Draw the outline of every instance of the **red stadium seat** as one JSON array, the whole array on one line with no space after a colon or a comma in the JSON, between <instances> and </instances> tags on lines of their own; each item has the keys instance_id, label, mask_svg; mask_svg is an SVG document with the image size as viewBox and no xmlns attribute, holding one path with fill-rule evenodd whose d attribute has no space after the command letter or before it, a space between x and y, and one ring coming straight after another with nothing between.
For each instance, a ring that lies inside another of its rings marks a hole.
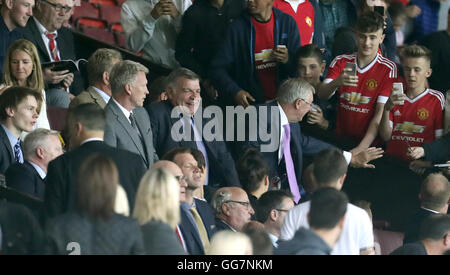
<instances>
[{"instance_id":1,"label":"red stadium seat","mask_svg":"<svg viewBox=\"0 0 450 275\"><path fill-rule=\"evenodd\" d=\"M68 109L64 108L47 105L47 114L50 126L51 129L59 131L63 131L65 129L67 113Z\"/></svg>"},{"instance_id":2,"label":"red stadium seat","mask_svg":"<svg viewBox=\"0 0 450 275\"><path fill-rule=\"evenodd\" d=\"M98 4L99 5L108 5L115 6L116 4L117 3L113 0L89 0L89 4L90 3L94 5Z\"/></svg>"},{"instance_id":3,"label":"red stadium seat","mask_svg":"<svg viewBox=\"0 0 450 275\"><path fill-rule=\"evenodd\" d=\"M126 38L126 37L125 33L119 32L113 32L115 39L116 45L122 48L123 48L127 49Z\"/></svg>"},{"instance_id":4,"label":"red stadium seat","mask_svg":"<svg viewBox=\"0 0 450 275\"><path fill-rule=\"evenodd\" d=\"M93 28L84 28L83 31L83 33L95 39L106 43L111 45L115 45L116 44L114 34L105 29Z\"/></svg>"},{"instance_id":5,"label":"red stadium seat","mask_svg":"<svg viewBox=\"0 0 450 275\"><path fill-rule=\"evenodd\" d=\"M100 18L107 21L109 25L110 24L121 21L121 7L117 6L105 5L99 5L100 14Z\"/></svg>"},{"instance_id":6,"label":"red stadium seat","mask_svg":"<svg viewBox=\"0 0 450 275\"><path fill-rule=\"evenodd\" d=\"M118 6L122 6L123 3L127 1L128 0L116 0L116 5Z\"/></svg>"},{"instance_id":7,"label":"red stadium seat","mask_svg":"<svg viewBox=\"0 0 450 275\"><path fill-rule=\"evenodd\" d=\"M80 17L75 21L75 25L77 29L82 30L86 27L93 28L106 29L107 27L108 26L106 21L101 19L88 17Z\"/></svg>"},{"instance_id":8,"label":"red stadium seat","mask_svg":"<svg viewBox=\"0 0 450 275\"><path fill-rule=\"evenodd\" d=\"M123 28L120 22L115 22L117 23L111 23L108 27L109 30L115 32L124 32Z\"/></svg>"},{"instance_id":9,"label":"red stadium seat","mask_svg":"<svg viewBox=\"0 0 450 275\"><path fill-rule=\"evenodd\" d=\"M89 3L84 1L80 1L80 6L75 6L73 12L73 14L71 18L72 22L75 22L78 18L83 17L99 18L99 12L98 8Z\"/></svg>"}]
</instances>

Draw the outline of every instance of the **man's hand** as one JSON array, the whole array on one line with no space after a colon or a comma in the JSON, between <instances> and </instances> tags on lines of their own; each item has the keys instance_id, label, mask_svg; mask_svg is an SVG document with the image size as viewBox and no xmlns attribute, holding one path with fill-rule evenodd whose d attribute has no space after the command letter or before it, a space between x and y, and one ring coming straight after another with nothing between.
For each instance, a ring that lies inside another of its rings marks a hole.
<instances>
[{"instance_id":1,"label":"man's hand","mask_svg":"<svg viewBox=\"0 0 450 275\"><path fill-rule=\"evenodd\" d=\"M163 5L163 14L165 15L169 15L174 19L180 15L178 14L180 14L178 10L174 4L171 0L164 0Z\"/></svg>"},{"instance_id":2,"label":"man's hand","mask_svg":"<svg viewBox=\"0 0 450 275\"><path fill-rule=\"evenodd\" d=\"M421 9L416 5L409 5L407 6L406 7L406 15L410 18L414 18L418 16L421 12Z\"/></svg>"},{"instance_id":3,"label":"man's hand","mask_svg":"<svg viewBox=\"0 0 450 275\"><path fill-rule=\"evenodd\" d=\"M210 81L210 80L207 79L202 82L203 87L205 90L206 95L213 100L216 100L218 96L218 91L215 89Z\"/></svg>"},{"instance_id":4,"label":"man's hand","mask_svg":"<svg viewBox=\"0 0 450 275\"><path fill-rule=\"evenodd\" d=\"M277 46L272 52L272 58L276 61L285 64L288 62L289 58L289 56L288 51L286 47L279 47Z\"/></svg>"},{"instance_id":5,"label":"man's hand","mask_svg":"<svg viewBox=\"0 0 450 275\"><path fill-rule=\"evenodd\" d=\"M320 107L317 106L314 112L312 109L308 114L307 117L307 123L312 124L316 124L323 129L327 130L326 129L328 128L329 124L328 120L325 119L323 115L323 112Z\"/></svg>"},{"instance_id":6,"label":"man's hand","mask_svg":"<svg viewBox=\"0 0 450 275\"><path fill-rule=\"evenodd\" d=\"M369 164L369 162L375 159L381 158L382 157L384 152L383 149L374 147L370 147L356 154L352 154L352 158L350 163L351 167L358 168L375 168L374 164Z\"/></svg>"},{"instance_id":7,"label":"man's hand","mask_svg":"<svg viewBox=\"0 0 450 275\"><path fill-rule=\"evenodd\" d=\"M418 159L423 157L425 156L425 152L423 147L412 147L408 149L407 156L408 156L414 159Z\"/></svg>"},{"instance_id":8,"label":"man's hand","mask_svg":"<svg viewBox=\"0 0 450 275\"><path fill-rule=\"evenodd\" d=\"M243 106L245 108L246 108L250 105L249 100L255 102L255 100L248 92L244 90L240 90L236 95L234 98L236 104Z\"/></svg>"},{"instance_id":9,"label":"man's hand","mask_svg":"<svg viewBox=\"0 0 450 275\"><path fill-rule=\"evenodd\" d=\"M389 98L384 107L384 110L387 111L391 111L394 107L396 105L403 105L406 98L406 95L403 93L395 93L393 89Z\"/></svg>"},{"instance_id":10,"label":"man's hand","mask_svg":"<svg viewBox=\"0 0 450 275\"><path fill-rule=\"evenodd\" d=\"M70 87L73 82L74 78L74 74L72 73L70 73L64 78L63 83L63 84L66 89Z\"/></svg>"},{"instance_id":11,"label":"man's hand","mask_svg":"<svg viewBox=\"0 0 450 275\"><path fill-rule=\"evenodd\" d=\"M164 4L166 0L161 0L155 5L150 14L154 19L158 19L161 15L164 15Z\"/></svg>"},{"instance_id":12,"label":"man's hand","mask_svg":"<svg viewBox=\"0 0 450 275\"><path fill-rule=\"evenodd\" d=\"M426 169L431 167L432 166L431 162L427 161L419 160L415 160L411 162L409 166L410 169L417 174L422 175L426 170Z\"/></svg>"},{"instance_id":13,"label":"man's hand","mask_svg":"<svg viewBox=\"0 0 450 275\"><path fill-rule=\"evenodd\" d=\"M52 71L51 68L53 67L48 67L43 70L43 74L44 82L48 84L57 84L66 79L66 76L67 78L69 74L69 70L59 71Z\"/></svg>"},{"instance_id":14,"label":"man's hand","mask_svg":"<svg viewBox=\"0 0 450 275\"><path fill-rule=\"evenodd\" d=\"M341 86L346 86L357 87L358 85L358 76L351 75L352 70L349 68L344 68L344 69L341 73L337 79L338 79L338 85Z\"/></svg>"}]
</instances>

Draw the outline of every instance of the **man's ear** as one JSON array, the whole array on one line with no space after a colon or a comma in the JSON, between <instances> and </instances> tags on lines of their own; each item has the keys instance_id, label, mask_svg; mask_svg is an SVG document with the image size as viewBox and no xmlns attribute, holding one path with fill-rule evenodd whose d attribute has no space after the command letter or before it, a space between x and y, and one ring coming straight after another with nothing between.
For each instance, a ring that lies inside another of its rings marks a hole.
<instances>
[{"instance_id":1,"label":"man's ear","mask_svg":"<svg viewBox=\"0 0 450 275\"><path fill-rule=\"evenodd\" d=\"M131 95L132 93L132 85L127 83L124 87L126 94Z\"/></svg>"},{"instance_id":2,"label":"man's ear","mask_svg":"<svg viewBox=\"0 0 450 275\"><path fill-rule=\"evenodd\" d=\"M110 85L109 80L110 75L109 74L108 72L103 72L102 77L103 83L107 85Z\"/></svg>"},{"instance_id":3,"label":"man's ear","mask_svg":"<svg viewBox=\"0 0 450 275\"><path fill-rule=\"evenodd\" d=\"M14 110L15 109L11 107L7 107L5 110L8 117L13 117L15 112Z\"/></svg>"},{"instance_id":4,"label":"man's ear","mask_svg":"<svg viewBox=\"0 0 450 275\"><path fill-rule=\"evenodd\" d=\"M13 8L14 4L14 0L3 0L4 5L6 6L8 10L11 10Z\"/></svg>"},{"instance_id":5,"label":"man's ear","mask_svg":"<svg viewBox=\"0 0 450 275\"><path fill-rule=\"evenodd\" d=\"M432 70L430 67L426 74L426 76L427 78L431 76L432 74Z\"/></svg>"},{"instance_id":6,"label":"man's ear","mask_svg":"<svg viewBox=\"0 0 450 275\"><path fill-rule=\"evenodd\" d=\"M324 72L326 67L326 63L324 62L322 62L320 66L321 68L321 74L322 76Z\"/></svg>"},{"instance_id":7,"label":"man's ear","mask_svg":"<svg viewBox=\"0 0 450 275\"><path fill-rule=\"evenodd\" d=\"M224 202L221 206L222 213L227 216L231 215L230 214L230 210L229 206L225 203Z\"/></svg>"},{"instance_id":8,"label":"man's ear","mask_svg":"<svg viewBox=\"0 0 450 275\"><path fill-rule=\"evenodd\" d=\"M294 101L295 107L297 110L299 109L301 105L301 101L303 101L299 98Z\"/></svg>"},{"instance_id":9,"label":"man's ear","mask_svg":"<svg viewBox=\"0 0 450 275\"><path fill-rule=\"evenodd\" d=\"M36 153L35 151L36 155L40 158L38 159L43 159L44 157L44 149L42 147L38 146L36 149Z\"/></svg>"},{"instance_id":10,"label":"man's ear","mask_svg":"<svg viewBox=\"0 0 450 275\"><path fill-rule=\"evenodd\" d=\"M278 217L278 212L274 209L272 209L269 213L269 216L268 219L269 217L272 221L276 221Z\"/></svg>"},{"instance_id":11,"label":"man's ear","mask_svg":"<svg viewBox=\"0 0 450 275\"><path fill-rule=\"evenodd\" d=\"M381 36L381 40L380 44L382 44L385 38L385 34L382 34Z\"/></svg>"}]
</instances>

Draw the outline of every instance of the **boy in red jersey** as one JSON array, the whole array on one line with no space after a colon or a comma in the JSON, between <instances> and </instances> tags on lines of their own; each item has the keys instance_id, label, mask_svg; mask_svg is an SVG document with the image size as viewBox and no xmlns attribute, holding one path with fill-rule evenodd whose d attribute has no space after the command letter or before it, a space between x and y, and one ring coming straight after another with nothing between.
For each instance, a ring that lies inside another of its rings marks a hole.
<instances>
[{"instance_id":1,"label":"boy in red jersey","mask_svg":"<svg viewBox=\"0 0 450 275\"><path fill-rule=\"evenodd\" d=\"M378 49L384 38L383 32L384 20L382 16L374 12L368 12L359 16L356 26L355 32L358 50L355 54L337 56L330 65L327 77L319 87L318 94L321 98L329 98L337 91L339 95L336 131L338 135L350 138L359 143L351 152L356 154L369 147L377 137L379 124L381 119L384 106L390 94L393 82L397 77L397 69L395 63L378 53ZM357 65L354 74L351 68L347 67L347 63Z\"/></svg>"},{"instance_id":2,"label":"boy in red jersey","mask_svg":"<svg viewBox=\"0 0 450 275\"><path fill-rule=\"evenodd\" d=\"M406 89L405 93L400 93L393 90L388 100L385 105L382 118L379 129L379 133L382 139L387 142L386 154L408 161L413 160L407 154L409 148L415 146L420 146L442 136L443 132L443 112L445 100L443 94L440 92L427 88L427 79L431 74L432 71L430 67L431 53L428 49L422 46L414 45L405 48L402 53L402 63L404 70Z\"/></svg>"}]
</instances>

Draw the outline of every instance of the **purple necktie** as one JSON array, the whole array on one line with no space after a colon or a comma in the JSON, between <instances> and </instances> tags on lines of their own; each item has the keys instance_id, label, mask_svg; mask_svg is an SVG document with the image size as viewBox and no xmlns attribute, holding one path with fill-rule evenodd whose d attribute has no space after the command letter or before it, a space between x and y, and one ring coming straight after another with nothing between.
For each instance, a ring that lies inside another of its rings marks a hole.
<instances>
[{"instance_id":1,"label":"purple necktie","mask_svg":"<svg viewBox=\"0 0 450 275\"><path fill-rule=\"evenodd\" d=\"M291 125L287 124L283 126L284 130L284 137L282 147L283 145L283 152L285 161L286 171L291 192L293 194L295 203L298 203L301 197L299 190L299 189L296 178L295 171L291 154L290 149L290 126Z\"/></svg>"}]
</instances>

